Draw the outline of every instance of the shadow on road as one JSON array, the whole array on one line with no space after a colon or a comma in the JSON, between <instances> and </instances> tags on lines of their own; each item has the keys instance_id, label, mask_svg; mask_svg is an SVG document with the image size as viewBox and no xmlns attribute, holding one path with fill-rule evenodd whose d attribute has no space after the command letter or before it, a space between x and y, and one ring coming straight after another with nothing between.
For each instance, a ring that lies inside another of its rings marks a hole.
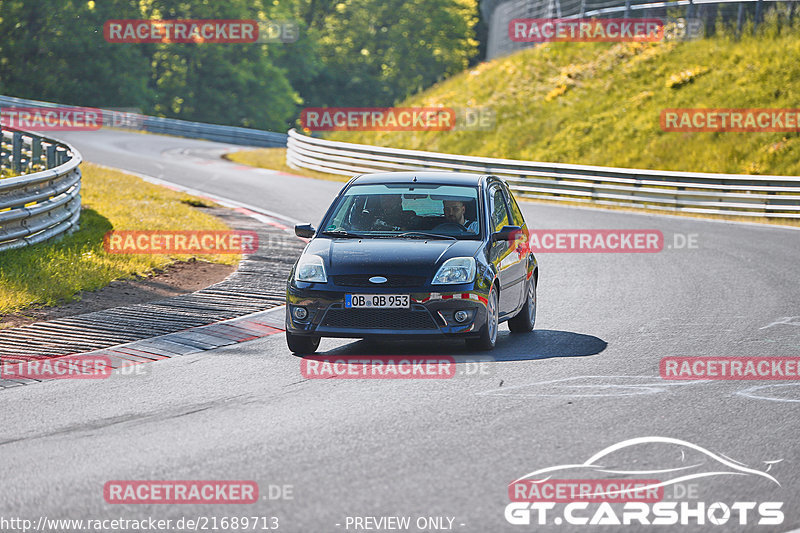
<instances>
[{"instance_id":1,"label":"shadow on road","mask_svg":"<svg viewBox=\"0 0 800 533\"><path fill-rule=\"evenodd\" d=\"M508 331L500 331L494 351L478 352L468 349L463 340L436 339L426 340L359 340L331 350L318 352L317 356L435 356L441 355L466 356L465 362L472 362L477 360L494 361L516 361L546 359L557 357L580 357L596 355L602 352L608 346L605 341L595 336L559 330L535 330L531 333L511 335Z\"/></svg>"},{"instance_id":2,"label":"shadow on road","mask_svg":"<svg viewBox=\"0 0 800 533\"><path fill-rule=\"evenodd\" d=\"M507 335L502 341L498 338L498 344L491 354L498 361L533 360L560 357L580 357L596 355L605 350L608 343L597 337L590 335L558 330L534 330L533 334L521 335Z\"/></svg>"}]
</instances>

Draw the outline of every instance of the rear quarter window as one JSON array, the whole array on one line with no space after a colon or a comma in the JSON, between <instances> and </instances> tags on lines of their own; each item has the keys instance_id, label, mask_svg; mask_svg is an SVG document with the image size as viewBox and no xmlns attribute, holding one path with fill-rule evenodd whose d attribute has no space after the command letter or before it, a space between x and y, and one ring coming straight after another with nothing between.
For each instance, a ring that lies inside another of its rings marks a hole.
<instances>
[{"instance_id":1,"label":"rear quarter window","mask_svg":"<svg viewBox=\"0 0 800 533\"><path fill-rule=\"evenodd\" d=\"M521 227L525 225L525 221L521 211L513 195L510 191L506 191L508 196L509 203L514 224Z\"/></svg>"}]
</instances>

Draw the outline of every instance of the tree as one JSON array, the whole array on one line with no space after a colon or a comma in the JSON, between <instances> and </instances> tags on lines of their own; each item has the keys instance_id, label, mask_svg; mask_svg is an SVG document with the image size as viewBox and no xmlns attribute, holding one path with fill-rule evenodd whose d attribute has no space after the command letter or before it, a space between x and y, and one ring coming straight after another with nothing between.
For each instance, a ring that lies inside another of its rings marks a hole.
<instances>
[{"instance_id":1,"label":"tree","mask_svg":"<svg viewBox=\"0 0 800 533\"><path fill-rule=\"evenodd\" d=\"M151 89L156 93L155 112L160 115L198 121L284 131L290 119L295 114L299 98L291 86L283 69L273 64L268 47L273 45L258 43L239 44L195 43L159 44L147 45L153 48ZM222 4L213 4L172 0L154 0L148 3L144 13L146 18L181 19L257 19L262 3L243 0L229 0Z\"/></svg>"},{"instance_id":2,"label":"tree","mask_svg":"<svg viewBox=\"0 0 800 533\"><path fill-rule=\"evenodd\" d=\"M474 38L474 26L477 21L477 3L473 0L344 0L331 7L331 3L319 2L326 6L324 18L311 16L312 22L318 26L321 59L324 67L319 74L305 85L297 88L310 105L390 105L426 87L447 76L461 71L467 67L469 60L477 51L477 42ZM314 4L313 0L306 0L305 5Z\"/></svg>"},{"instance_id":3,"label":"tree","mask_svg":"<svg viewBox=\"0 0 800 533\"><path fill-rule=\"evenodd\" d=\"M42 0L0 0L0 79L0 94L97 107L148 107L153 97L147 89L149 70L148 58L140 49L107 43L103 35L103 24L109 18L138 18L138 2L134 0L106 0L95 2L65 0L56 3Z\"/></svg>"}]
</instances>

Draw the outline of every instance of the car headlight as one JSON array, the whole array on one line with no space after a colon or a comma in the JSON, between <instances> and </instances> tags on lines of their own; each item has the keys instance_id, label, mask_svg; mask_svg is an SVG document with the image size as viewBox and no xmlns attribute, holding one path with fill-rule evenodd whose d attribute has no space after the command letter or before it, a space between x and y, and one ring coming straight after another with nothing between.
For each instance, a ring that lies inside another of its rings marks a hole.
<instances>
[{"instance_id":1,"label":"car headlight","mask_svg":"<svg viewBox=\"0 0 800 533\"><path fill-rule=\"evenodd\" d=\"M432 284L459 284L468 283L474 281L476 272L476 263L474 257L459 257L449 259L440 267L433 280Z\"/></svg>"},{"instance_id":2,"label":"car headlight","mask_svg":"<svg viewBox=\"0 0 800 533\"><path fill-rule=\"evenodd\" d=\"M302 255L299 260L295 272L295 281L310 282L314 282L327 283L327 278L322 257L315 255Z\"/></svg>"}]
</instances>

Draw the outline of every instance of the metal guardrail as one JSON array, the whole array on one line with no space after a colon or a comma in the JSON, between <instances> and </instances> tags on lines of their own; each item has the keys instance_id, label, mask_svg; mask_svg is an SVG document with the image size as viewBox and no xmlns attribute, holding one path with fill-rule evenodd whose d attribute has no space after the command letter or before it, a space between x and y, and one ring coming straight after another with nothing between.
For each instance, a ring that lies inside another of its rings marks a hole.
<instances>
[{"instance_id":1,"label":"metal guardrail","mask_svg":"<svg viewBox=\"0 0 800 533\"><path fill-rule=\"evenodd\" d=\"M15 249L48 240L77 228L81 207L81 172L79 166L82 160L80 153L68 144L52 139L13 129L3 129L0 133L0 170L13 172L16 176L0 179L0 251Z\"/></svg>"},{"instance_id":2,"label":"metal guardrail","mask_svg":"<svg viewBox=\"0 0 800 533\"><path fill-rule=\"evenodd\" d=\"M103 126L146 131L151 133L172 135L189 138L195 138L248 146L265 147L286 147L287 134L240 127L225 126L167 118L156 117L142 114L105 109L99 109L102 114ZM18 107L55 108L68 106L53 103L6 96L0 96L0 107Z\"/></svg>"},{"instance_id":3,"label":"metal guardrail","mask_svg":"<svg viewBox=\"0 0 800 533\"><path fill-rule=\"evenodd\" d=\"M388 148L326 140L305 136L292 129L288 134L287 163L294 168L304 168L341 175L407 170L450 170L463 172L492 174L502 177L519 196L548 200L655 209L692 213L719 214L758 217L800 219L800 177L778 176L764 176L646 170L537 162L468 156L422 151Z\"/></svg>"},{"instance_id":4,"label":"metal guardrail","mask_svg":"<svg viewBox=\"0 0 800 533\"><path fill-rule=\"evenodd\" d=\"M661 18L664 22L691 21L694 30L679 37L680 32L673 33L672 38L691 39L714 33L718 22L736 23L736 33L740 35L746 18L752 20L754 33L767 10L788 5L786 16L791 27L798 0L687 0L480 0L481 12L488 28L486 51L486 60L506 55L516 51L537 46L537 42L515 42L509 38L508 30L510 21L519 18L561 18L565 19L607 17Z\"/></svg>"}]
</instances>

